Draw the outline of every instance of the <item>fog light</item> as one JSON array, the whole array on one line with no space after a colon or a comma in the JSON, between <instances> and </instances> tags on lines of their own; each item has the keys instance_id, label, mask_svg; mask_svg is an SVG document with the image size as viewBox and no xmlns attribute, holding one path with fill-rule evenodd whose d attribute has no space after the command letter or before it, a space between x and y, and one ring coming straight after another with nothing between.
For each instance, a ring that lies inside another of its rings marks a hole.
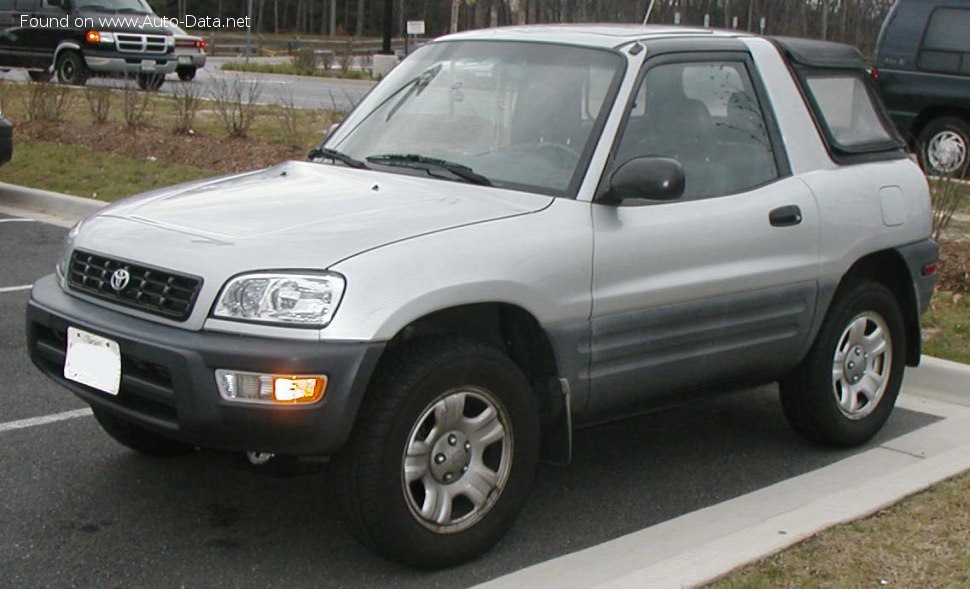
<instances>
[{"instance_id":1,"label":"fog light","mask_svg":"<svg viewBox=\"0 0 970 589\"><path fill-rule=\"evenodd\" d=\"M304 404L316 402L322 398L326 390L327 377L323 375L283 375L221 370L216 370L216 380L220 395L225 399L231 401L276 404Z\"/></svg>"}]
</instances>

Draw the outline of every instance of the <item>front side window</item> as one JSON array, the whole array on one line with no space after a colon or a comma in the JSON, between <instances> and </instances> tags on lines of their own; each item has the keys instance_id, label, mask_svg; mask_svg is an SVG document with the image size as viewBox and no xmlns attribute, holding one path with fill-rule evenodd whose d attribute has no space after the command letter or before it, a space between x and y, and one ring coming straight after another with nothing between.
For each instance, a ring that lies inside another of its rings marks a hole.
<instances>
[{"instance_id":1,"label":"front side window","mask_svg":"<svg viewBox=\"0 0 970 589\"><path fill-rule=\"evenodd\" d=\"M918 58L918 65L921 69L933 72L970 75L970 9L958 8L939 8L932 13L927 26Z\"/></svg>"},{"instance_id":2,"label":"front side window","mask_svg":"<svg viewBox=\"0 0 970 589\"><path fill-rule=\"evenodd\" d=\"M853 73L843 74L807 74L806 85L816 108L817 113L833 147L844 152L853 153L898 148L898 144L879 115L872 96L861 74Z\"/></svg>"},{"instance_id":3,"label":"front side window","mask_svg":"<svg viewBox=\"0 0 970 589\"><path fill-rule=\"evenodd\" d=\"M561 195L575 191L585 169L602 121L610 107L625 63L621 57L610 51L565 46L503 42L447 42L426 46L403 62L367 99L326 145L380 170L415 173L451 179L446 171L412 161L411 170L394 166L391 156L414 155L462 165L495 186Z\"/></svg>"},{"instance_id":4,"label":"front side window","mask_svg":"<svg viewBox=\"0 0 970 589\"><path fill-rule=\"evenodd\" d=\"M712 62L669 63L652 67L643 79L616 154L614 170L633 158L653 156L675 158L683 165L686 177L685 200L736 193L757 187L778 177L778 170L763 113L749 73L743 62Z\"/></svg>"}]
</instances>

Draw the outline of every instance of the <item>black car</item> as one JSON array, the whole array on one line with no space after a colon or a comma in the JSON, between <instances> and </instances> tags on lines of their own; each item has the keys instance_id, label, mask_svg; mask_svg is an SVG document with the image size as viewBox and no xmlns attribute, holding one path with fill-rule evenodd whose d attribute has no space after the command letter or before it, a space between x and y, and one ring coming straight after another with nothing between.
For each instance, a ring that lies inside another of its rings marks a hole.
<instances>
[{"instance_id":1,"label":"black car","mask_svg":"<svg viewBox=\"0 0 970 589\"><path fill-rule=\"evenodd\" d=\"M7 163L12 159L13 147L13 130L11 122L0 113L0 165Z\"/></svg>"},{"instance_id":2,"label":"black car","mask_svg":"<svg viewBox=\"0 0 970 589\"><path fill-rule=\"evenodd\" d=\"M879 37L873 75L877 80L887 107L894 122L917 152L924 170L931 174L960 175L966 172L970 145L970 2L963 0L897 0L887 17Z\"/></svg>"},{"instance_id":3,"label":"black car","mask_svg":"<svg viewBox=\"0 0 970 589\"><path fill-rule=\"evenodd\" d=\"M165 74L175 71L177 64L173 34L164 25L164 19L155 15L145 0L0 0L0 67L25 67L33 81L49 80L52 70L62 84L83 85L91 76L134 76L142 89L157 89L163 82Z\"/></svg>"}]
</instances>

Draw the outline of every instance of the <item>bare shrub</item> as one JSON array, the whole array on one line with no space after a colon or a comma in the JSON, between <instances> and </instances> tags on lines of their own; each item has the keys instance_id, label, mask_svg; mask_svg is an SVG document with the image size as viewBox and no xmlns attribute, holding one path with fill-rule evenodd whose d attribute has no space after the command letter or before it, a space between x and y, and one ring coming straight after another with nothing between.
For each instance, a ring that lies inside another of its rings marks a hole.
<instances>
[{"instance_id":1,"label":"bare shrub","mask_svg":"<svg viewBox=\"0 0 970 589\"><path fill-rule=\"evenodd\" d=\"M298 50L292 55L291 60L292 66L301 74L311 75L317 70L320 61L319 56L313 48L309 47L305 47Z\"/></svg>"},{"instance_id":2,"label":"bare shrub","mask_svg":"<svg viewBox=\"0 0 970 589\"><path fill-rule=\"evenodd\" d=\"M262 83L258 80L248 81L239 76L227 76L216 79L212 85L212 94L215 110L228 135L232 137L246 137L253 123L259 116L259 108L258 101L262 93Z\"/></svg>"},{"instance_id":3,"label":"bare shrub","mask_svg":"<svg viewBox=\"0 0 970 589\"><path fill-rule=\"evenodd\" d=\"M188 134L193 128L196 117L201 106L202 96L201 85L185 83L174 86L174 92L175 116L173 124L173 131L177 134Z\"/></svg>"},{"instance_id":4,"label":"bare shrub","mask_svg":"<svg viewBox=\"0 0 970 589\"><path fill-rule=\"evenodd\" d=\"M102 124L107 121L114 98L114 92L112 88L103 86L92 86L85 89L84 94L93 123L98 124Z\"/></svg>"},{"instance_id":5,"label":"bare shrub","mask_svg":"<svg viewBox=\"0 0 970 589\"><path fill-rule=\"evenodd\" d=\"M325 50L319 54L320 62L324 69L328 71L332 69L336 61L336 57L333 51Z\"/></svg>"},{"instance_id":6,"label":"bare shrub","mask_svg":"<svg viewBox=\"0 0 970 589\"><path fill-rule=\"evenodd\" d=\"M28 121L42 121L57 122L62 121L65 113L71 103L73 96L70 88L66 86L44 83L28 82L27 90L22 96L23 104L26 115Z\"/></svg>"},{"instance_id":7,"label":"bare shrub","mask_svg":"<svg viewBox=\"0 0 970 589\"><path fill-rule=\"evenodd\" d=\"M304 122L304 110L297 106L292 89L285 89L278 93L276 104L276 117L289 145L296 147L304 147L308 142L311 129Z\"/></svg>"},{"instance_id":8,"label":"bare shrub","mask_svg":"<svg viewBox=\"0 0 970 589\"><path fill-rule=\"evenodd\" d=\"M933 213L932 233L934 238L939 241L943 232L947 229L956 211L960 209L970 189L970 184L951 177L936 177L929 180Z\"/></svg>"},{"instance_id":9,"label":"bare shrub","mask_svg":"<svg viewBox=\"0 0 970 589\"><path fill-rule=\"evenodd\" d=\"M331 106L330 111L336 115L336 120L341 120L359 105L363 98L358 96L353 95L345 89L343 89L343 100L339 99L337 94L332 89L328 90Z\"/></svg>"},{"instance_id":10,"label":"bare shrub","mask_svg":"<svg viewBox=\"0 0 970 589\"><path fill-rule=\"evenodd\" d=\"M128 127L135 128L142 127L146 125L151 115L151 93L139 91L137 87L134 83L127 83L123 90L123 113L125 122Z\"/></svg>"},{"instance_id":11,"label":"bare shrub","mask_svg":"<svg viewBox=\"0 0 970 589\"><path fill-rule=\"evenodd\" d=\"M0 112L4 112L7 110L9 98L13 87L9 82L3 79L0 79Z\"/></svg>"},{"instance_id":12,"label":"bare shrub","mask_svg":"<svg viewBox=\"0 0 970 589\"><path fill-rule=\"evenodd\" d=\"M338 62L341 68L344 72L348 72L354 61L354 42L353 38L348 38L344 44L338 59Z\"/></svg>"}]
</instances>

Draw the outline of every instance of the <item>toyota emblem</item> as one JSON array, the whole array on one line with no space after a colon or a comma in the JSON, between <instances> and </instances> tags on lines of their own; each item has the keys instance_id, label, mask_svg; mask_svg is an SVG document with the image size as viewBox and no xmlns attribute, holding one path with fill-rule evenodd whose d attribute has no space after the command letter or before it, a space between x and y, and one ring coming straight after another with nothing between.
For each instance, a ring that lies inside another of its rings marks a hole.
<instances>
[{"instance_id":1,"label":"toyota emblem","mask_svg":"<svg viewBox=\"0 0 970 589\"><path fill-rule=\"evenodd\" d=\"M130 280L130 272L126 269L122 268L117 270L111 275L110 282L110 286L114 291L119 292L123 291L127 286Z\"/></svg>"}]
</instances>

